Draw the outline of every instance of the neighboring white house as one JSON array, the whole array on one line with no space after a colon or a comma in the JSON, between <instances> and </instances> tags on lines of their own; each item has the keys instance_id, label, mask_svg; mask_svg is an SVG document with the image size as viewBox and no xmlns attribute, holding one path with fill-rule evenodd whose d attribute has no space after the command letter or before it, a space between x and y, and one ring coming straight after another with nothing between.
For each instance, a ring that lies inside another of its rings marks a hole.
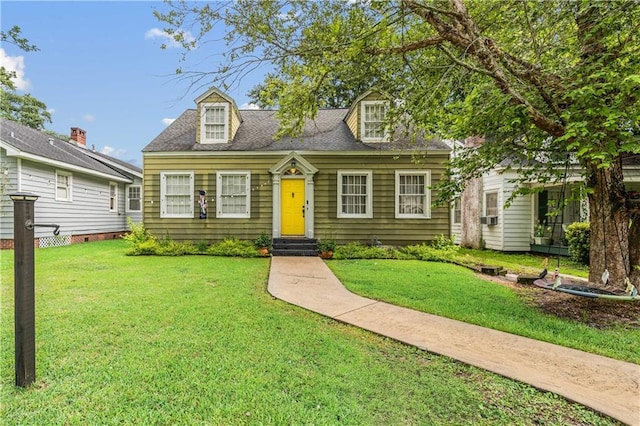
<instances>
[{"instance_id":1,"label":"neighboring white house","mask_svg":"<svg viewBox=\"0 0 640 426\"><path fill-rule=\"evenodd\" d=\"M90 150L86 146L86 133L81 129L72 127L70 140L66 141L6 119L0 119L0 236L0 248L13 248L13 203L8 195L17 192L28 192L40 196L35 203L35 222L40 223L54 223L60 225L60 235L54 238L51 228L36 228L35 236L40 247L115 238L128 230L127 221L128 216L135 222L140 222L142 218L142 170L136 166Z\"/></svg>"},{"instance_id":2,"label":"neighboring white house","mask_svg":"<svg viewBox=\"0 0 640 426\"><path fill-rule=\"evenodd\" d=\"M509 252L527 252L531 251L556 254L558 250L566 254L566 248L560 248L563 236L563 226L579 221L589 221L589 207L586 197L570 201L556 217L546 215L560 205L558 201L563 199L561 183L545 185L541 191L532 194L516 197L507 208L505 204L515 191L515 181L518 177L518 169L499 166L489 173L469 183L463 194L453 203L451 219L451 233L457 244ZM640 192L640 159L625 161L623 172L626 189L638 196ZM571 191L576 190L581 179L579 170L570 168L567 174L564 200L570 200ZM551 240L541 242L535 238L535 231L538 224L542 225L544 236Z\"/></svg>"}]
</instances>

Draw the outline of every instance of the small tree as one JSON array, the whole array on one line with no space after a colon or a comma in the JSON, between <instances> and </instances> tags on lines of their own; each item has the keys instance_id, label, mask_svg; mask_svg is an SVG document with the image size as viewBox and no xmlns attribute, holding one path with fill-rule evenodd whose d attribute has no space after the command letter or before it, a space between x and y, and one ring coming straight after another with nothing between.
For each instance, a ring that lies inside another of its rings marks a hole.
<instances>
[{"instance_id":1,"label":"small tree","mask_svg":"<svg viewBox=\"0 0 640 426\"><path fill-rule=\"evenodd\" d=\"M590 227L588 222L576 222L567 226L565 237L567 241L569 254L572 260L589 266L590 238Z\"/></svg>"}]
</instances>

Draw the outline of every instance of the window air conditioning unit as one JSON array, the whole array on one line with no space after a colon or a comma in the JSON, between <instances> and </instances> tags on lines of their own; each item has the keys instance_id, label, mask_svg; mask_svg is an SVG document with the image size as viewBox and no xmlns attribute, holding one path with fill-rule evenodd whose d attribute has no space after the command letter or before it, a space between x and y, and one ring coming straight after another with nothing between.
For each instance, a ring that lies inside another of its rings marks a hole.
<instances>
[{"instance_id":1,"label":"window air conditioning unit","mask_svg":"<svg viewBox=\"0 0 640 426\"><path fill-rule=\"evenodd\" d=\"M486 217L481 217L480 220L481 224L489 225L490 226L499 224L498 223L498 216L488 216Z\"/></svg>"}]
</instances>

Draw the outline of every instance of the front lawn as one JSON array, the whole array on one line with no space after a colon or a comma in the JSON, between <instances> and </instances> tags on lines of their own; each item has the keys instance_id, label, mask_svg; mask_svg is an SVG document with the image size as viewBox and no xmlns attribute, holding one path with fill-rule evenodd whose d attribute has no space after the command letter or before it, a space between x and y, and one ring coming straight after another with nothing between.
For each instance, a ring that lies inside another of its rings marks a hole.
<instances>
[{"instance_id":1,"label":"front lawn","mask_svg":"<svg viewBox=\"0 0 640 426\"><path fill-rule=\"evenodd\" d=\"M273 299L265 290L270 259L246 259L200 256L170 257L128 257L123 241L110 241L36 250L37 382L27 390L13 387L13 252L0 251L1 294L0 367L0 416L6 425L169 424L489 424L617 424L609 419L559 397L458 362L386 339Z\"/></svg>"},{"instance_id":2,"label":"front lawn","mask_svg":"<svg viewBox=\"0 0 640 426\"><path fill-rule=\"evenodd\" d=\"M573 321L546 314L526 303L511 287L480 279L471 270L455 265L431 262L388 260L346 260L326 262L343 284L350 290L363 296L479 325L622 360L640 364L640 329L637 318L633 327L614 326L602 329L593 327L578 321ZM616 302L622 307L637 307L637 302ZM617 303L602 300L603 304ZM535 288L539 294L545 290ZM589 316L588 310L583 314Z\"/></svg>"},{"instance_id":3,"label":"front lawn","mask_svg":"<svg viewBox=\"0 0 640 426\"><path fill-rule=\"evenodd\" d=\"M587 278L589 274L589 267L570 260L568 257L561 256L559 260L556 255L551 255L545 256L541 254L533 253L508 253L491 250L474 250L460 247L453 259L458 263L467 266L475 266L480 264L502 266L511 273L522 274L533 274L538 275L544 268L543 263L546 258L548 271L552 271L559 265L560 273L578 277Z\"/></svg>"}]
</instances>

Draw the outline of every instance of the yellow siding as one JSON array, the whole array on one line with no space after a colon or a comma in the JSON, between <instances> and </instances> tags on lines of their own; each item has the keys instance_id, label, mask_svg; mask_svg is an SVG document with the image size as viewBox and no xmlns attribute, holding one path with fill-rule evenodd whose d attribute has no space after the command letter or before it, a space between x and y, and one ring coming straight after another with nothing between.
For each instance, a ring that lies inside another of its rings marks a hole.
<instances>
[{"instance_id":1,"label":"yellow siding","mask_svg":"<svg viewBox=\"0 0 640 426\"><path fill-rule=\"evenodd\" d=\"M356 139L360 139L360 128L359 124L360 108L354 108L352 112L346 118L346 123L352 133Z\"/></svg>"},{"instance_id":2,"label":"yellow siding","mask_svg":"<svg viewBox=\"0 0 640 426\"><path fill-rule=\"evenodd\" d=\"M241 118L240 120L239 112L232 106L230 107L231 113L231 125L229 134L230 140L231 141L233 141L241 123Z\"/></svg>"},{"instance_id":3,"label":"yellow siding","mask_svg":"<svg viewBox=\"0 0 640 426\"><path fill-rule=\"evenodd\" d=\"M213 157L180 154L173 157L144 157L144 224L153 234L161 237L167 235L176 240L207 241L218 241L228 236L233 236L242 239L255 239L261 231L272 232L272 185L268 169L282 159L280 155L267 156ZM393 155L384 153L348 155L333 155L329 154L302 154L304 158L320 170L314 177L315 200L315 234L317 238L333 237L340 243L355 241L369 242L374 237L386 244L402 245L429 241L442 234L449 235L450 214L447 207L431 208L431 219L395 219L395 171L403 169L418 170L430 170L432 186L444 177L446 154L429 154L423 164L414 165L409 154L395 160ZM337 219L337 170L354 169L373 170L373 219ZM215 213L216 172L224 170L251 170L251 219L217 219ZM191 171L195 172L193 219L160 219L160 171ZM206 191L208 204L208 219L199 220L198 193L201 189ZM432 201L438 197L433 190L431 196Z\"/></svg>"},{"instance_id":4,"label":"yellow siding","mask_svg":"<svg viewBox=\"0 0 640 426\"><path fill-rule=\"evenodd\" d=\"M274 164L279 158L270 159L232 158L215 159L215 166L211 158L183 156L179 157L158 157L144 158L144 210L144 224L155 235L162 237L168 234L173 240L208 241L217 241L231 235L243 239L254 239L263 230L270 233L271 227L272 204L270 176L264 164ZM251 174L251 219L216 219L216 172L225 170L249 170ZM193 219L168 219L160 218L160 175L161 171L193 171L195 175ZM205 190L208 207L208 219L199 219L198 190Z\"/></svg>"}]
</instances>

